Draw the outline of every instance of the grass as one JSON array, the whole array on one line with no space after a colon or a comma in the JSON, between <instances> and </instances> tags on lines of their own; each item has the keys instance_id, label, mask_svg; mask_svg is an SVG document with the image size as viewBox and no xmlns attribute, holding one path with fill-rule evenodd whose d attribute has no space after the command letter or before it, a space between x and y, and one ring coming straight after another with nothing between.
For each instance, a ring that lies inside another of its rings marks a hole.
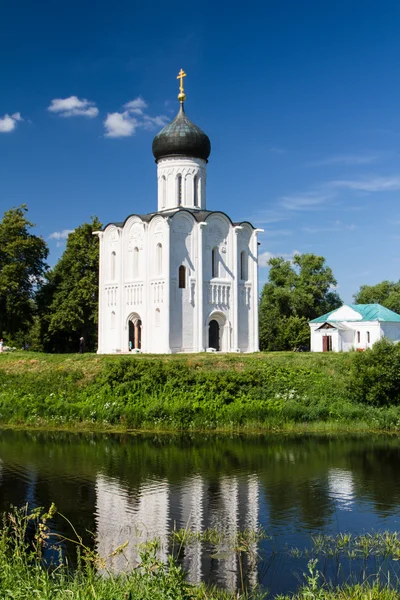
<instances>
[{"instance_id":1,"label":"grass","mask_svg":"<svg viewBox=\"0 0 400 600\"><path fill-rule=\"evenodd\" d=\"M377 407L353 401L348 385L348 374L355 356L350 353L261 353L249 355L214 354L101 356L92 354L54 355L26 352L0 354L0 426L113 431L139 430L176 431L238 431L333 432L398 431L400 427L400 408L396 406Z\"/></svg>"},{"instance_id":2,"label":"grass","mask_svg":"<svg viewBox=\"0 0 400 600\"><path fill-rule=\"evenodd\" d=\"M0 528L0 596L6 600L25 600L29 597L44 600L188 600L253 600L266 598L267 594L261 589L247 589L242 581L241 591L226 591L202 584L192 585L186 579L186 575L176 558L176 553L172 552L164 563L157 557L158 543L154 541L141 546L139 564L130 567L123 573L115 573L107 568L107 558L124 554L128 541L117 548L108 556L102 556L84 544L79 534L69 522L71 533L69 540L75 544L77 561L75 569L71 568L63 552L63 542L67 539L51 531L51 523L57 509L53 504L48 511L37 509L31 512L27 508L11 510L3 516ZM389 579L384 584L381 575L370 578L363 582L336 586L327 583L318 568L318 559L312 557L307 566L308 570L303 575L303 581L293 594L276 596L274 600L367 600L397 600L400 595ZM398 544L398 534L384 534L376 536L372 546L388 550L385 556L396 560ZM263 532L242 532L234 543L240 546L234 550L240 554L247 552L245 544L259 541ZM341 539L329 540L328 546L335 544L347 548L354 544L363 544L362 535L357 540ZM197 537L187 537L185 532L180 531L175 534L176 542L189 544L197 541ZM220 533L209 530L201 539L212 542L220 539ZM313 543L317 552L321 551L321 539Z\"/></svg>"}]
</instances>

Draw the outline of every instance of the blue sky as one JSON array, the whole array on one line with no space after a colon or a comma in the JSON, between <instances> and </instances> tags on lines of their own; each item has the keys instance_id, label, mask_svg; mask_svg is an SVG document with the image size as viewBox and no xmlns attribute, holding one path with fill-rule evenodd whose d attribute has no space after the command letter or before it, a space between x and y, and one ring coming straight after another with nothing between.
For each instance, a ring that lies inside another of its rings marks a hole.
<instances>
[{"instance_id":1,"label":"blue sky","mask_svg":"<svg viewBox=\"0 0 400 600\"><path fill-rule=\"evenodd\" d=\"M67 3L18 1L2 5L2 30L0 38L0 212L25 202L29 207L29 216L50 246L50 264L54 264L64 247L63 234L96 214L103 223L123 220L130 213L156 210L156 168L151 151L152 139L164 122L172 119L178 108L176 75L182 66L186 72L187 113L211 138L212 150L208 168L207 208L226 211L234 220L249 220L266 231L261 235L260 280L267 280L266 261L270 255L292 256L293 252L312 252L325 256L338 281L338 291L347 303L360 285L400 279L400 74L400 3L394 0L273 0L248 2L152 2L71 0Z\"/></svg>"}]
</instances>

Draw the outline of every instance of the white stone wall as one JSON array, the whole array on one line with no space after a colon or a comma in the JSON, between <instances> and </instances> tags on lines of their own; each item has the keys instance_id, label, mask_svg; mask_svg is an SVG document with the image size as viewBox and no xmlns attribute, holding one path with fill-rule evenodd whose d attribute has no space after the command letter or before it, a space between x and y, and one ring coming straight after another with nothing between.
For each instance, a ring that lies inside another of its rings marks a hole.
<instances>
[{"instance_id":1,"label":"white stone wall","mask_svg":"<svg viewBox=\"0 0 400 600\"><path fill-rule=\"evenodd\" d=\"M158 212L146 223L138 215L130 216L121 228L110 224L100 235L99 353L129 353L129 339L130 323L141 323L141 351L152 353L191 352L203 351L209 347L209 326L212 319L218 323L220 331L220 351L258 351L257 232L249 224L233 225L224 213L211 213L200 224L188 210L179 210L168 216ZM179 287L179 267L186 269L184 287ZM244 269L241 258L242 251L245 255Z\"/></svg>"},{"instance_id":2,"label":"white stone wall","mask_svg":"<svg viewBox=\"0 0 400 600\"><path fill-rule=\"evenodd\" d=\"M344 321L340 323L347 329L319 329L323 323L310 323L311 339L311 351L316 352L323 352L323 336L328 335L332 336L332 351L347 351L361 349L366 349L373 346L373 344L384 336L394 341L400 341L400 323L394 323L364 322Z\"/></svg>"},{"instance_id":3,"label":"white stone wall","mask_svg":"<svg viewBox=\"0 0 400 600\"><path fill-rule=\"evenodd\" d=\"M158 211L181 207L205 209L206 205L206 161L196 158L168 157L158 160L157 166L158 188ZM182 188L179 194L179 184ZM178 180L181 176L181 185Z\"/></svg>"}]
</instances>

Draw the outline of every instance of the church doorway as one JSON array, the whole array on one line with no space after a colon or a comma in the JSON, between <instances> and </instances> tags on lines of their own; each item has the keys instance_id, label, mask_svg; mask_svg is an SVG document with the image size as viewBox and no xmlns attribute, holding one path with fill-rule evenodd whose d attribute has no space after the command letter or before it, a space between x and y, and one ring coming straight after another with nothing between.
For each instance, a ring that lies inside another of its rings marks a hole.
<instances>
[{"instance_id":1,"label":"church doorway","mask_svg":"<svg viewBox=\"0 0 400 600\"><path fill-rule=\"evenodd\" d=\"M220 326L218 322L214 319L210 321L209 326L209 342L208 346L215 349L216 351L220 351Z\"/></svg>"},{"instance_id":2,"label":"church doorway","mask_svg":"<svg viewBox=\"0 0 400 600\"><path fill-rule=\"evenodd\" d=\"M129 321L129 350L135 349L140 350L141 348L142 323L140 319L136 318Z\"/></svg>"}]
</instances>

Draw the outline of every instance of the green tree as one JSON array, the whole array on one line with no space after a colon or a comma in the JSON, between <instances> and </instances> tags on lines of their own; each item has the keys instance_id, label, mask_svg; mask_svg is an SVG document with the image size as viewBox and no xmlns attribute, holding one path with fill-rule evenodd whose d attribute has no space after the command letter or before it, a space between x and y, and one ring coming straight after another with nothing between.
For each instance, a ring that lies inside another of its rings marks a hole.
<instances>
[{"instance_id":1,"label":"green tree","mask_svg":"<svg viewBox=\"0 0 400 600\"><path fill-rule=\"evenodd\" d=\"M5 212L0 223L0 337L4 337L10 341L21 343L29 329L34 317L35 307L33 300L36 288L45 274L47 268L46 259L48 255L48 248L43 238L35 235L30 231L34 225L26 217L27 208L25 204Z\"/></svg>"},{"instance_id":2,"label":"green tree","mask_svg":"<svg viewBox=\"0 0 400 600\"><path fill-rule=\"evenodd\" d=\"M365 285L361 286L359 291L353 296L354 300L357 304L365 304L378 303L395 312L400 314L400 282L391 282L386 280L372 286Z\"/></svg>"},{"instance_id":3,"label":"green tree","mask_svg":"<svg viewBox=\"0 0 400 600\"><path fill-rule=\"evenodd\" d=\"M260 346L262 350L287 350L303 345L308 345L310 337L308 322L312 319L336 308L342 304L340 297L332 289L337 283L330 267L326 266L324 257L311 254L294 255L293 261L286 260L281 257L270 259L269 263L270 268L268 281L262 291L260 301Z\"/></svg>"},{"instance_id":4,"label":"green tree","mask_svg":"<svg viewBox=\"0 0 400 600\"><path fill-rule=\"evenodd\" d=\"M82 335L85 340L85 349L94 351L97 341L99 250L97 237L93 235L94 231L100 230L102 226L97 217L92 217L91 222L83 224L69 234L65 251L55 267L47 275L47 280L37 295L37 299L41 325L41 338L44 349L51 352L76 352L79 347L79 339Z\"/></svg>"}]
</instances>

